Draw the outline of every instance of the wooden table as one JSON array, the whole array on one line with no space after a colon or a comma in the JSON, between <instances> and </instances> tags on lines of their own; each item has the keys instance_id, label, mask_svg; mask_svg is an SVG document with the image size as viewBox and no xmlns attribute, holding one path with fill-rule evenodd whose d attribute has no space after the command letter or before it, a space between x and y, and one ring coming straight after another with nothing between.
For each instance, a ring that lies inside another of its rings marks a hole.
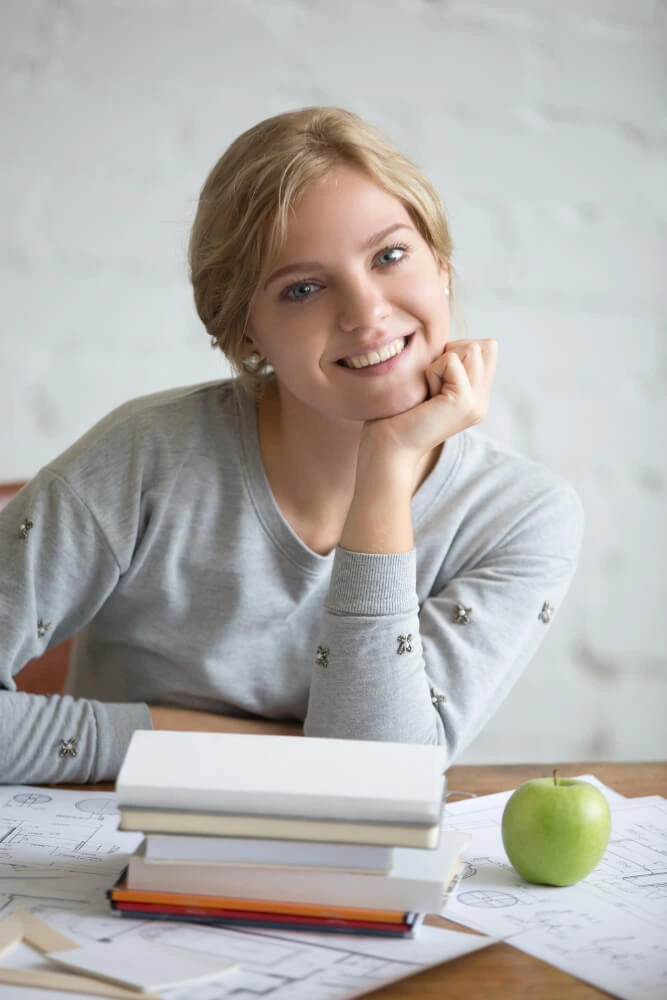
<instances>
[{"instance_id":1,"label":"wooden table","mask_svg":"<svg viewBox=\"0 0 667 1000\"><path fill-rule=\"evenodd\" d=\"M590 1000L609 995L567 974L504 943L500 943L426 971L368 994L372 1000L494 1000ZM622 763L581 762L562 765L554 761L562 777L590 773L621 794L630 797L659 794L667 797L667 761ZM482 795L512 789L530 778L546 776L551 773L552 765L488 765L482 766L454 766L448 772L448 789ZM465 928L439 917L428 917L425 923L462 932ZM110 789L112 784L96 787Z\"/></svg>"},{"instance_id":2,"label":"wooden table","mask_svg":"<svg viewBox=\"0 0 667 1000\"><path fill-rule=\"evenodd\" d=\"M372 1000L477 1000L589 1000L610 995L504 943L500 943L419 974L369 994ZM667 795L667 762L625 763L569 763L561 766L556 761L561 777L590 773L621 794L631 797L655 794ZM550 775L551 765L498 765L494 766L453 766L448 773L448 789L483 795L510 789L531 778ZM428 917L426 923L459 931L466 930L459 925L438 917Z\"/></svg>"}]
</instances>

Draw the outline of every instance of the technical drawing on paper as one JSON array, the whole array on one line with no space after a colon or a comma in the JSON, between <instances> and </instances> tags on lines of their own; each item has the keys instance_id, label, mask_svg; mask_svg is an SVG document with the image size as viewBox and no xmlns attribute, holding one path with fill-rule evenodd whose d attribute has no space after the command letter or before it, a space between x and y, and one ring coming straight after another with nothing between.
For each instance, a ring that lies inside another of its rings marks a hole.
<instances>
[{"instance_id":1,"label":"technical drawing on paper","mask_svg":"<svg viewBox=\"0 0 667 1000\"><path fill-rule=\"evenodd\" d=\"M227 928L172 922L132 920L111 915L101 909L73 904L67 910L59 904L35 900L29 904L30 911L50 925L78 941L111 942L136 937L214 954L238 963L240 967L232 978L169 991L170 1000L249 1000L260 997L264 1000L346 1000L369 992L386 982L406 977L427 966L487 945L490 939L423 928L423 940L398 942L382 939L331 936L254 930L247 928ZM448 955L443 950L442 943L448 937L461 939Z\"/></svg>"},{"instance_id":2,"label":"technical drawing on paper","mask_svg":"<svg viewBox=\"0 0 667 1000\"><path fill-rule=\"evenodd\" d=\"M58 789L48 801L37 801L40 790L18 786L0 791L0 913L26 908L76 941L111 941L134 936L212 952L241 964L241 970L219 982L169 992L170 1000L322 1000L349 1000L421 969L486 947L496 940L423 926L414 940L264 931L248 928L227 928L168 921L132 920L111 912L106 894L142 836L118 830L113 797Z\"/></svg>"},{"instance_id":3,"label":"technical drawing on paper","mask_svg":"<svg viewBox=\"0 0 667 1000\"><path fill-rule=\"evenodd\" d=\"M12 795L12 801L18 805L24 806L43 805L53 800L52 797L43 793L28 792Z\"/></svg>"},{"instance_id":4,"label":"technical drawing on paper","mask_svg":"<svg viewBox=\"0 0 667 1000\"><path fill-rule=\"evenodd\" d=\"M635 800L612 796L612 836L601 863L586 879L570 887L557 888L530 884L521 878L509 863L502 844L500 822L507 795L503 794L475 803L458 803L451 807L452 828L466 829L467 810L474 811L472 840L463 851L463 860L472 870L455 897L447 903L447 918L488 934L508 936L512 945L619 996L640 1000L664 1000L667 992L667 803L658 796Z\"/></svg>"},{"instance_id":5,"label":"technical drawing on paper","mask_svg":"<svg viewBox=\"0 0 667 1000\"><path fill-rule=\"evenodd\" d=\"M489 890L472 890L458 893L456 899L461 903L465 905L478 907L493 908L513 906L517 904L518 900L515 895L504 892Z\"/></svg>"},{"instance_id":6,"label":"technical drawing on paper","mask_svg":"<svg viewBox=\"0 0 667 1000\"><path fill-rule=\"evenodd\" d=\"M85 813L99 817L109 815L118 816L118 811L114 797L98 798L93 797L88 799L83 799L74 803L75 808Z\"/></svg>"},{"instance_id":7,"label":"technical drawing on paper","mask_svg":"<svg viewBox=\"0 0 667 1000\"><path fill-rule=\"evenodd\" d=\"M39 789L15 787L3 789L0 795L0 893L17 893L34 897L83 900L103 894L122 869L129 855L141 838L140 834L121 833L117 829L118 818L114 797L62 790L42 794Z\"/></svg>"}]
</instances>

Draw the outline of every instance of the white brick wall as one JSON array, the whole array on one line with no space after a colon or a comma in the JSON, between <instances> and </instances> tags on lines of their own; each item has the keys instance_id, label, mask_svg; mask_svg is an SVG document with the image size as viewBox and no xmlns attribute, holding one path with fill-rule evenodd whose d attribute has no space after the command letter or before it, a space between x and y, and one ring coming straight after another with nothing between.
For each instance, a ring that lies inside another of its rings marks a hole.
<instances>
[{"instance_id":1,"label":"white brick wall","mask_svg":"<svg viewBox=\"0 0 667 1000\"><path fill-rule=\"evenodd\" d=\"M430 173L448 204L457 250L460 296L471 336L496 336L501 342L500 370L488 430L569 477L588 510L588 529L578 577L541 650L519 684L464 759L472 761L664 758L667 669L665 558L665 302L665 47L667 8L664 0L342 0L195 0L3 0L0 4L0 288L2 307L0 374L0 479L26 478L112 407L126 398L168 386L215 377L224 372L196 318L186 279L185 245L198 191L209 167L232 138L255 121L280 110L312 103L346 104L383 128Z\"/></svg>"}]
</instances>

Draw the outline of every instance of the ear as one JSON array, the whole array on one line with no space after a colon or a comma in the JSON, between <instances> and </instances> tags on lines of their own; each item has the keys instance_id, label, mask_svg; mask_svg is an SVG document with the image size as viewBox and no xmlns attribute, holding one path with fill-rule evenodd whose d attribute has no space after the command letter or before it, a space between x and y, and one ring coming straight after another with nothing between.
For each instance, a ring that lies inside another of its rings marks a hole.
<instances>
[{"instance_id":1,"label":"ear","mask_svg":"<svg viewBox=\"0 0 667 1000\"><path fill-rule=\"evenodd\" d=\"M261 356L261 351L260 351L249 333L246 333L243 338L242 347L242 354L243 360L247 360L253 356Z\"/></svg>"},{"instance_id":2,"label":"ear","mask_svg":"<svg viewBox=\"0 0 667 1000\"><path fill-rule=\"evenodd\" d=\"M449 297L451 288L451 275L449 265L443 261L439 259L439 272L443 282L445 295Z\"/></svg>"}]
</instances>

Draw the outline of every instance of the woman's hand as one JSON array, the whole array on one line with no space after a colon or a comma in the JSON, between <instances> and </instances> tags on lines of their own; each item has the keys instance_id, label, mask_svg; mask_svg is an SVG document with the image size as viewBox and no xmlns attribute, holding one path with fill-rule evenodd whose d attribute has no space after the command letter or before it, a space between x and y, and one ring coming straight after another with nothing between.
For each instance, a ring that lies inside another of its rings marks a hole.
<instances>
[{"instance_id":1,"label":"woman's hand","mask_svg":"<svg viewBox=\"0 0 667 1000\"><path fill-rule=\"evenodd\" d=\"M496 340L462 340L450 342L442 355L431 364L425 373L430 397L419 405L396 416L372 422L367 425L367 435L377 443L378 439L389 436L391 449L398 455L404 454L407 461L419 461L432 450L457 433L481 422L487 415L496 366L498 346Z\"/></svg>"},{"instance_id":2,"label":"woman's hand","mask_svg":"<svg viewBox=\"0 0 667 1000\"><path fill-rule=\"evenodd\" d=\"M368 422L364 425L358 454L355 490L340 540L341 546L352 551L372 553L395 553L409 551L414 545L411 511L411 499L420 482L430 469L438 447L455 434L480 422L487 414L497 358L497 341L489 340L451 341L443 354L432 363L425 374L430 396L424 402L398 415Z\"/></svg>"},{"instance_id":3,"label":"woman's hand","mask_svg":"<svg viewBox=\"0 0 667 1000\"><path fill-rule=\"evenodd\" d=\"M432 363L426 373L431 400L427 401L426 406L432 401L444 401L447 405L447 418L454 429L449 430L443 440L462 430L481 422L487 415L497 362L498 344L494 339L464 340L450 342L442 356Z\"/></svg>"}]
</instances>

